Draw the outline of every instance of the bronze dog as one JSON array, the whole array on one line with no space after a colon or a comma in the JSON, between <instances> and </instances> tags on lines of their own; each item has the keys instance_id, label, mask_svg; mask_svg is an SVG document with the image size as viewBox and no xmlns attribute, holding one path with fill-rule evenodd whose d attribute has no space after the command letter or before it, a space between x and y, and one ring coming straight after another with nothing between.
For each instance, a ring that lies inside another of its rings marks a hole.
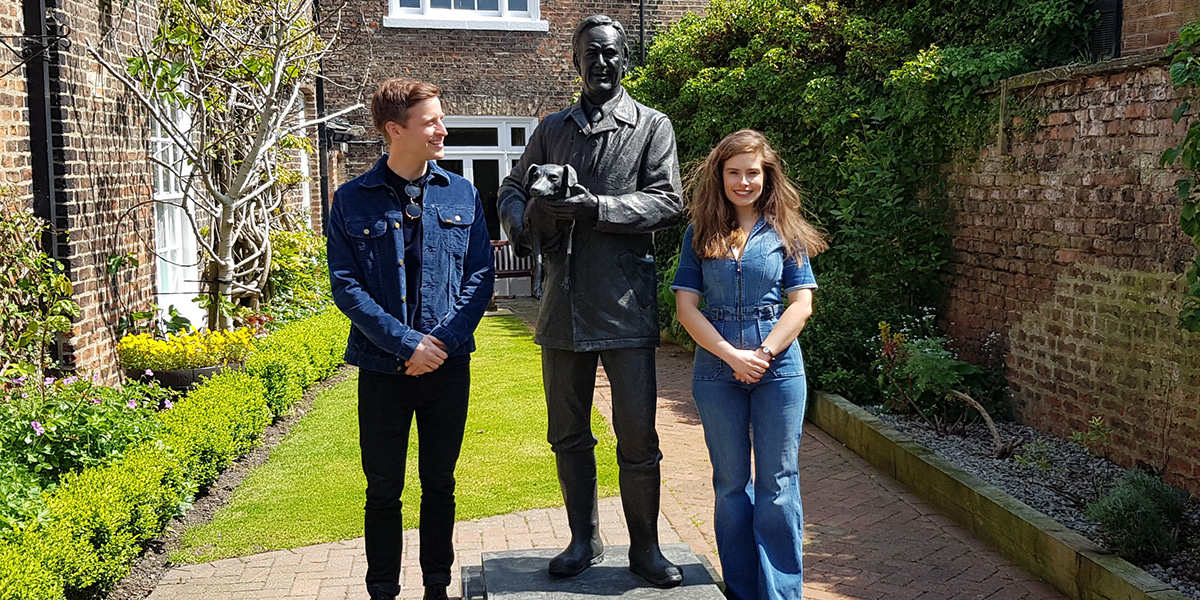
<instances>
[{"instance_id":1,"label":"bronze dog","mask_svg":"<svg viewBox=\"0 0 1200 600\"><path fill-rule=\"evenodd\" d=\"M540 298L542 294L542 271L541 256L543 249L552 249L562 242L562 234L566 234L567 253L571 254L572 250L571 246L574 221L564 222L560 219L556 219L541 209L540 202L549 199L561 200L571 194L574 187L578 185L576 171L569 165L548 164L546 165L532 165L527 172L525 182L528 199L524 212L525 229L535 258L533 278L534 295Z\"/></svg>"}]
</instances>

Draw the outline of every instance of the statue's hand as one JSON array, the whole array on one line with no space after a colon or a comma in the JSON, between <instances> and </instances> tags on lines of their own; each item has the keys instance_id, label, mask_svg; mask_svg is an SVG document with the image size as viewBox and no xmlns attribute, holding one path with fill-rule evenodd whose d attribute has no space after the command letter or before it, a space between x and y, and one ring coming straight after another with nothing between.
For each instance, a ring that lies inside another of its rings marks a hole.
<instances>
[{"instance_id":1,"label":"statue's hand","mask_svg":"<svg viewBox=\"0 0 1200 600\"><path fill-rule=\"evenodd\" d=\"M578 193L560 200L546 198L539 201L543 210L556 219L574 220L597 219L599 202L597 197L582 187L577 187L571 190Z\"/></svg>"}]
</instances>

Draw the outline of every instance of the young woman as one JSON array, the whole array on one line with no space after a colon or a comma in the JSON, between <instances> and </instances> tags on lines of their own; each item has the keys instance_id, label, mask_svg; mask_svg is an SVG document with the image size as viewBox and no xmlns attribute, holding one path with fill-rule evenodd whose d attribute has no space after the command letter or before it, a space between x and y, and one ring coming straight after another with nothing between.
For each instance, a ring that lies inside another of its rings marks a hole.
<instances>
[{"instance_id":1,"label":"young woman","mask_svg":"<svg viewBox=\"0 0 1200 600\"><path fill-rule=\"evenodd\" d=\"M676 294L678 320L698 343L693 372L693 393L701 418L714 472L716 537L729 600L799 600L802 596L802 514L798 472L798 455L806 398L803 360L796 338L812 312L812 290L817 287L808 259L828 246L820 234L802 217L800 194L784 175L779 157L761 133L743 129L727 136L712 150L689 185L689 210L692 221L684 236L678 270L672 286Z\"/></svg>"}]
</instances>

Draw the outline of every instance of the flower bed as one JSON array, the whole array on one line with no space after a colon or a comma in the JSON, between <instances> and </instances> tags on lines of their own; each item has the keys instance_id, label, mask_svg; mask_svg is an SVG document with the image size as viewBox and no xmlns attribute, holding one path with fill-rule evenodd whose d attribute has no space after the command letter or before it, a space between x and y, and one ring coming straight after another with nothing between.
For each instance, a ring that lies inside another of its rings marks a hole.
<instances>
[{"instance_id":1,"label":"flower bed","mask_svg":"<svg viewBox=\"0 0 1200 600\"><path fill-rule=\"evenodd\" d=\"M1000 460L991 456L991 437L982 424L969 424L961 434L939 435L910 415L886 413L878 407L862 407L886 424L907 435L950 463L975 475L1095 542L1111 543L1099 524L1088 515L1087 506L1100 498L1126 473L1126 469L1107 460L1093 455L1080 444L1060 439L1013 422L999 422L995 424L1004 439L1017 440L1015 456ZM1188 540L1189 536L1200 534L1200 500L1193 498L1187 502L1182 522L1183 544L1175 553L1155 560L1137 560L1136 564L1194 600L1200 600L1200 540Z\"/></svg>"},{"instance_id":2,"label":"flower bed","mask_svg":"<svg viewBox=\"0 0 1200 600\"><path fill-rule=\"evenodd\" d=\"M184 511L197 490L213 481L223 468L258 443L259 436L271 419L288 410L305 388L333 372L345 351L347 320L333 308L312 317L286 326L255 344L255 351L246 356L246 371L220 373L175 402L170 410L145 413L146 435L130 437L121 456L107 464L83 465L81 470L65 473L56 488L43 491L20 465L0 463L0 492L9 491L0 501L25 502L23 512L37 514L37 518L10 517L7 533L0 534L0 598L30 600L100 597L127 572L147 541L156 536L169 518ZM39 421L45 431L41 436L26 422L32 441L64 430L56 423L54 431ZM74 406L79 410L100 405L88 401ZM77 380L62 387L82 386ZM7 475L27 474L10 480Z\"/></svg>"},{"instance_id":3,"label":"flower bed","mask_svg":"<svg viewBox=\"0 0 1200 600\"><path fill-rule=\"evenodd\" d=\"M227 331L191 331L169 334L164 338L158 338L148 333L124 336L118 344L117 350L121 366L129 372L139 373L147 370L154 371L194 369L242 362L254 347L254 331L250 328L245 327Z\"/></svg>"}]
</instances>

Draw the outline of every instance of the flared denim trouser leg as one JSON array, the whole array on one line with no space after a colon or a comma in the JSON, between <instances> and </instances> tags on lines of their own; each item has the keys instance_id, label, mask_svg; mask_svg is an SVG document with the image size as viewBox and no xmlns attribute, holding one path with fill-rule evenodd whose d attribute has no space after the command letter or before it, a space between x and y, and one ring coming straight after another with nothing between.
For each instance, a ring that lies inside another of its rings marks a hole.
<instances>
[{"instance_id":1,"label":"flared denim trouser leg","mask_svg":"<svg viewBox=\"0 0 1200 600\"><path fill-rule=\"evenodd\" d=\"M803 376L766 379L755 384L743 384L727 376L711 381L693 380L693 392L701 419L714 473L715 507L715 532L723 573L730 600L798 600L802 598L802 549L803 521L798 470L798 454L806 402L806 382ZM751 473L751 448L753 444L754 477Z\"/></svg>"}]
</instances>

